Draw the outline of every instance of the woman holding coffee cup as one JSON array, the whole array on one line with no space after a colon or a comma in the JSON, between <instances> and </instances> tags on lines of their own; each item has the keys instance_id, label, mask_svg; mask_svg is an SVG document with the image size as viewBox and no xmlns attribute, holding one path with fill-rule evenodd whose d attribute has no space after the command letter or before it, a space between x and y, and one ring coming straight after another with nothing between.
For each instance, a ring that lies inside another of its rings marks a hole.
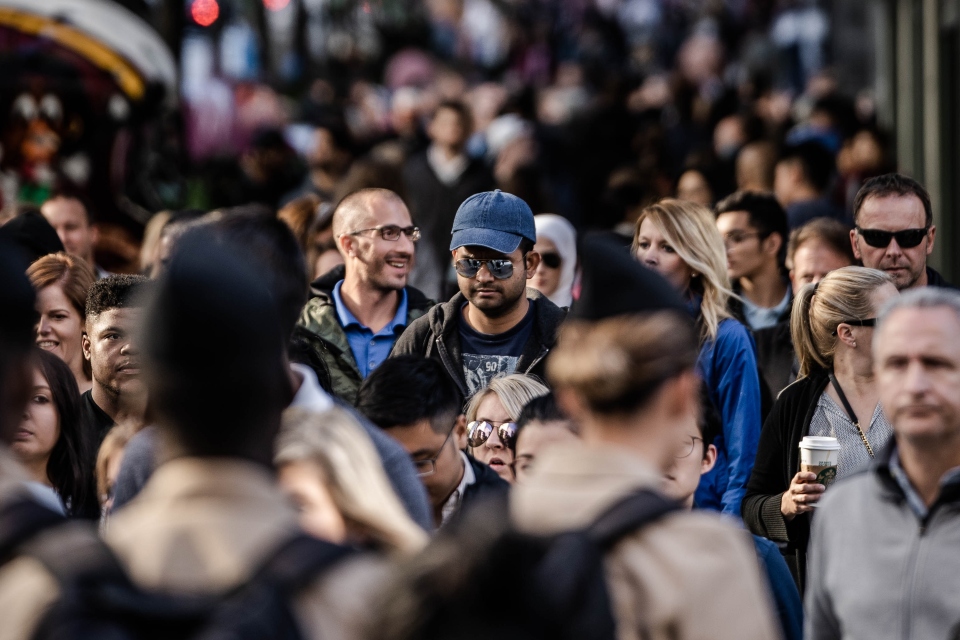
<instances>
[{"instance_id":1,"label":"woman holding coffee cup","mask_svg":"<svg viewBox=\"0 0 960 640\"><path fill-rule=\"evenodd\" d=\"M874 323L881 306L898 293L890 277L881 271L859 267L846 267L830 272L820 283L807 285L796 294L792 309L791 332L800 367L798 381L786 388L777 400L761 432L757 457L743 504L743 519L752 532L780 543L792 572L802 589L809 530L809 515L832 480L846 476L868 463L892 438L892 429L881 408L874 380L871 343Z\"/></svg>"}]
</instances>

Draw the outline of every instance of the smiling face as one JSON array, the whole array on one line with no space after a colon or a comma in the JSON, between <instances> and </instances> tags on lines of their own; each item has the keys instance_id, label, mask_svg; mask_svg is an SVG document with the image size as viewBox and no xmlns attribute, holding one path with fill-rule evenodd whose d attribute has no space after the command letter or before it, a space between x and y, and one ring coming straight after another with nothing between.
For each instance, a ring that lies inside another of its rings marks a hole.
<instances>
[{"instance_id":1,"label":"smiling face","mask_svg":"<svg viewBox=\"0 0 960 640\"><path fill-rule=\"evenodd\" d=\"M115 397L126 394L136 395L144 392L144 386L140 374L139 351L133 337L139 325L141 308L115 308L103 311L102 313L87 320L83 344L84 356L90 361L94 384L108 394Z\"/></svg>"},{"instance_id":2,"label":"smiling face","mask_svg":"<svg viewBox=\"0 0 960 640\"><path fill-rule=\"evenodd\" d=\"M887 247L871 247L856 230L850 231L855 256L862 261L864 266L884 271L892 277L897 288L902 291L918 285L925 274L927 256L933 252L936 229L933 225L920 244L911 248L901 247L893 237ZM892 195L883 197L868 197L863 203L857 217L857 225L862 229L890 231L894 232L909 229L920 229L926 227L926 217L923 205L919 198L913 195L901 196Z\"/></svg>"},{"instance_id":3,"label":"smiling face","mask_svg":"<svg viewBox=\"0 0 960 640\"><path fill-rule=\"evenodd\" d=\"M83 329L83 318L67 297L59 284L53 284L40 290L37 295L37 307L40 317L37 327L36 343L41 348L53 353L66 363L75 374L83 371L83 354L81 345Z\"/></svg>"},{"instance_id":4,"label":"smiling face","mask_svg":"<svg viewBox=\"0 0 960 640\"><path fill-rule=\"evenodd\" d=\"M20 424L14 436L11 448L16 456L28 466L38 467L46 464L51 452L59 437L60 432L59 415L48 382L36 367L33 372L33 391L29 401L25 408Z\"/></svg>"},{"instance_id":5,"label":"smiling face","mask_svg":"<svg viewBox=\"0 0 960 640\"><path fill-rule=\"evenodd\" d=\"M645 218L641 224L638 234L636 256L641 263L665 277L676 290L682 293L686 292L690 285L693 271L676 252L667 240L657 225L649 218Z\"/></svg>"},{"instance_id":6,"label":"smiling face","mask_svg":"<svg viewBox=\"0 0 960 640\"><path fill-rule=\"evenodd\" d=\"M515 480L512 468L514 460L514 452L507 448L500 439L496 428L505 423L515 421L502 405L496 393L490 392L479 403L475 420L488 422L495 427L488 438L481 446L471 449L472 455L479 461L488 465L503 479L511 483Z\"/></svg>"},{"instance_id":7,"label":"smiling face","mask_svg":"<svg viewBox=\"0 0 960 640\"><path fill-rule=\"evenodd\" d=\"M404 288L415 261L415 243L404 233L395 241L384 240L379 231L364 231L357 235L344 235L339 238L340 247L345 257L346 268L351 275L356 274L360 281L378 291L398 291ZM409 227L413 224L407 207L399 200L375 198L369 202L369 209L366 215L358 216L349 232L393 225L403 228Z\"/></svg>"}]
</instances>

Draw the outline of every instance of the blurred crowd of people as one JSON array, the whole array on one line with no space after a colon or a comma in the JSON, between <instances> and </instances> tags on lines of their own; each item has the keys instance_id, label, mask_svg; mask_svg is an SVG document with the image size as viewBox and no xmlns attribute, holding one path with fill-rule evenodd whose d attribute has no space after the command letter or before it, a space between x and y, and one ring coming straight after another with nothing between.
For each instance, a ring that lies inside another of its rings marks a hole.
<instances>
[{"instance_id":1,"label":"blurred crowd of people","mask_svg":"<svg viewBox=\"0 0 960 640\"><path fill-rule=\"evenodd\" d=\"M78 193L56 192L38 208L20 206L0 231L0 637L435 638L952 638L960 627L955 558L960 467L960 293L927 263L938 236L925 186L894 171L866 101L844 99L825 69L823 13L802 2L765 13L753 2L428 3L435 55L405 50L385 67L382 82L317 80L309 93L302 160L281 128L258 128L235 162L211 166L202 208L157 212L146 225L137 263L115 274L97 264L106 251L94 212ZM827 473L812 472L800 451L809 438L834 442L838 453Z\"/></svg>"}]
</instances>

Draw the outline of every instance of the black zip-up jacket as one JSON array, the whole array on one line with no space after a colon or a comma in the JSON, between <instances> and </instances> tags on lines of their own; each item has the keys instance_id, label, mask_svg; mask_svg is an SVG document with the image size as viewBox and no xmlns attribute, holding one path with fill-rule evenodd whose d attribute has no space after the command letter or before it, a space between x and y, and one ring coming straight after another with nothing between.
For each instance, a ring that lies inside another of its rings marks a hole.
<instances>
[{"instance_id":1,"label":"black zip-up jacket","mask_svg":"<svg viewBox=\"0 0 960 640\"><path fill-rule=\"evenodd\" d=\"M414 321L403 333L394 346L391 356L414 354L438 360L458 386L465 397L469 395L467 383L463 370L459 328L462 306L468 301L459 291L448 302L435 306L424 316ZM544 379L544 360L556 342L559 328L567 312L554 304L538 291L528 288L525 293L530 301L535 301L534 327L517 364L516 373L530 374Z\"/></svg>"},{"instance_id":2,"label":"black zip-up jacket","mask_svg":"<svg viewBox=\"0 0 960 640\"><path fill-rule=\"evenodd\" d=\"M820 398L830 380L824 370L797 381L784 389L774 405L762 428L755 462L742 504L741 511L745 523L752 533L767 538L778 544L802 592L805 576L806 554L810 531L810 514L799 514L790 522L786 521L780 511L781 496L788 488L793 477L799 470L799 443L809 432L810 424Z\"/></svg>"}]
</instances>

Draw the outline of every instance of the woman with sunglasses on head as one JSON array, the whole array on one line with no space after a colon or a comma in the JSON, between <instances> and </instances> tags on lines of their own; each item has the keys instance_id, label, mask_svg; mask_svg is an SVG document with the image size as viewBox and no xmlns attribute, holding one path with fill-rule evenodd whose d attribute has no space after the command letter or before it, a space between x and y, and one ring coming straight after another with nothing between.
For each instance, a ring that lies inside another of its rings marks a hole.
<instances>
[{"instance_id":1,"label":"woman with sunglasses on head","mask_svg":"<svg viewBox=\"0 0 960 640\"><path fill-rule=\"evenodd\" d=\"M559 307L570 307L573 299L572 292L576 274L577 262L576 230L568 220L556 214L541 214L534 217L537 239L534 249L542 259L535 275L530 281L530 287L539 291Z\"/></svg>"},{"instance_id":2,"label":"woman with sunglasses on head","mask_svg":"<svg viewBox=\"0 0 960 640\"><path fill-rule=\"evenodd\" d=\"M732 292L727 270L725 246L712 213L702 205L671 199L665 199L642 210L636 224L633 245L634 255L641 263L659 273L683 296L699 328L700 349L697 367L713 403L721 413L722 429L714 443L718 451L716 466L702 480L696 494L697 503L701 508L717 510L739 518L742 500L754 460L761 427L761 391L753 339L745 327L731 316L728 305Z\"/></svg>"},{"instance_id":3,"label":"woman with sunglasses on head","mask_svg":"<svg viewBox=\"0 0 960 640\"><path fill-rule=\"evenodd\" d=\"M467 439L471 454L479 461L488 465L503 479L511 483L515 480L513 468L517 422L524 407L531 399L549 394L549 389L534 377L521 374L513 374L493 379L488 386L472 396L466 407Z\"/></svg>"},{"instance_id":4,"label":"woman with sunglasses on head","mask_svg":"<svg viewBox=\"0 0 960 640\"><path fill-rule=\"evenodd\" d=\"M783 390L763 428L756 460L743 505L743 517L751 531L780 544L799 586L803 587L809 530L809 513L814 510L825 489L814 474L799 472L799 443L806 436L836 437L840 445L837 479L849 475L868 463L891 440L892 429L880 406L873 373L872 342L875 318L885 303L898 294L891 277L881 271L859 267L845 267L831 272L818 283L805 285L796 295L791 320L791 331L800 366L798 381Z\"/></svg>"},{"instance_id":5,"label":"woman with sunglasses on head","mask_svg":"<svg viewBox=\"0 0 960 640\"><path fill-rule=\"evenodd\" d=\"M91 440L81 427L80 412L80 397L73 374L65 362L50 352L37 349L35 353L31 396L10 445L11 451L26 470L32 481L29 486L44 503L72 517L97 519L100 515L93 464L95 454Z\"/></svg>"}]
</instances>

